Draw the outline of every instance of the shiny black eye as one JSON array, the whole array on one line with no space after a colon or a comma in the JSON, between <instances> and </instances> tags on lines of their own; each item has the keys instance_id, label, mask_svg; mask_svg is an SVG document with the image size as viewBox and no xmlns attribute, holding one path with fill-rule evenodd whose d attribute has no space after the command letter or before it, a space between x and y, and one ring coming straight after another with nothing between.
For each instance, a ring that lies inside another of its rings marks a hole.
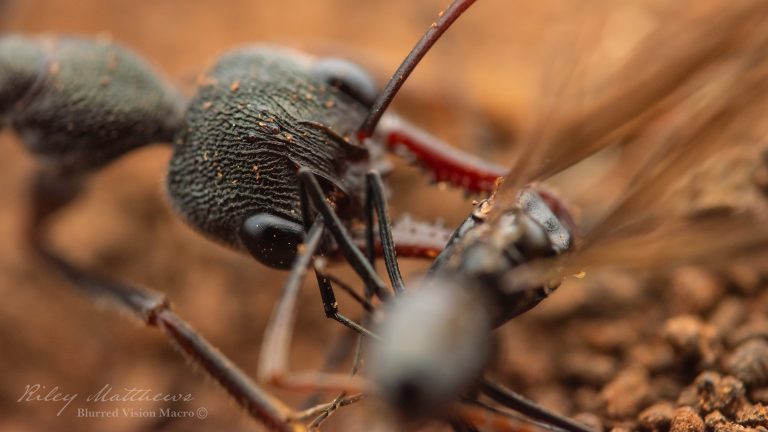
<instances>
[{"instance_id":1,"label":"shiny black eye","mask_svg":"<svg viewBox=\"0 0 768 432\"><path fill-rule=\"evenodd\" d=\"M372 107L378 93L377 87L370 75L357 65L349 61L336 58L325 58L317 61L313 66L312 70L313 74L326 83L337 88L357 101L367 107Z\"/></svg>"},{"instance_id":2,"label":"shiny black eye","mask_svg":"<svg viewBox=\"0 0 768 432\"><path fill-rule=\"evenodd\" d=\"M261 213L250 217L243 223L240 234L241 240L252 256L265 265L280 269L290 269L297 252L298 245L303 242L304 234L303 228L300 224L266 213Z\"/></svg>"}]
</instances>

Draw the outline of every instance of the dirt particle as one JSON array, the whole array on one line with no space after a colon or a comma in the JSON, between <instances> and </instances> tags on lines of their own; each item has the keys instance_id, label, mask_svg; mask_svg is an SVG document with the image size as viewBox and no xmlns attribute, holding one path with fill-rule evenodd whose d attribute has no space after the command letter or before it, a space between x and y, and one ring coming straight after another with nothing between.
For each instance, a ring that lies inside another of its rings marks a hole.
<instances>
[{"instance_id":1,"label":"dirt particle","mask_svg":"<svg viewBox=\"0 0 768 432\"><path fill-rule=\"evenodd\" d=\"M609 383L604 387L600 395L605 407L605 412L608 417L614 419L628 419L637 415L641 408L646 402L648 398L650 389L648 372L644 368L636 367L632 367L621 372Z\"/></svg>"},{"instance_id":2,"label":"dirt particle","mask_svg":"<svg viewBox=\"0 0 768 432\"><path fill-rule=\"evenodd\" d=\"M747 316L742 300L734 297L729 297L719 301L709 320L709 321L717 330L719 334L724 335L734 331L732 330L743 323Z\"/></svg>"},{"instance_id":3,"label":"dirt particle","mask_svg":"<svg viewBox=\"0 0 768 432\"><path fill-rule=\"evenodd\" d=\"M698 313L706 311L712 308L720 297L724 289L721 282L710 272L699 267L687 266L677 269L673 274L670 281L670 291L672 310L675 313Z\"/></svg>"},{"instance_id":4,"label":"dirt particle","mask_svg":"<svg viewBox=\"0 0 768 432\"><path fill-rule=\"evenodd\" d=\"M638 419L641 426L645 429L652 431L664 431L669 428L675 411L674 405L670 402L666 401L664 402L657 403L645 409L639 414Z\"/></svg>"},{"instance_id":5,"label":"dirt particle","mask_svg":"<svg viewBox=\"0 0 768 432\"><path fill-rule=\"evenodd\" d=\"M728 416L733 416L746 402L744 384L739 380L731 376L722 376L716 372L708 371L700 374L696 379L690 388L694 388L696 397L692 404L688 400L686 404L693 406L703 413L709 413L714 411L718 411Z\"/></svg>"},{"instance_id":6,"label":"dirt particle","mask_svg":"<svg viewBox=\"0 0 768 432\"><path fill-rule=\"evenodd\" d=\"M585 351L571 353L565 357L561 366L564 376L575 381L596 386L603 385L615 375L617 367L616 361L613 356L595 354Z\"/></svg>"},{"instance_id":7,"label":"dirt particle","mask_svg":"<svg viewBox=\"0 0 768 432\"><path fill-rule=\"evenodd\" d=\"M682 407L675 410L670 426L670 432L703 432L705 428L704 420L690 407Z\"/></svg>"},{"instance_id":8,"label":"dirt particle","mask_svg":"<svg viewBox=\"0 0 768 432\"><path fill-rule=\"evenodd\" d=\"M715 365L721 349L715 328L695 316L689 315L683 315L671 318L665 322L662 332L663 337L669 342L682 362L694 361L700 363L701 367L707 368Z\"/></svg>"},{"instance_id":9,"label":"dirt particle","mask_svg":"<svg viewBox=\"0 0 768 432\"><path fill-rule=\"evenodd\" d=\"M732 331L728 338L729 345L734 347L738 346L751 339L759 339L768 340L768 321L761 317L749 321Z\"/></svg>"},{"instance_id":10,"label":"dirt particle","mask_svg":"<svg viewBox=\"0 0 768 432\"><path fill-rule=\"evenodd\" d=\"M760 404L755 405L745 405L739 410L735 418L736 422L742 425L755 427L756 426L768 427L768 408Z\"/></svg>"},{"instance_id":11,"label":"dirt particle","mask_svg":"<svg viewBox=\"0 0 768 432\"><path fill-rule=\"evenodd\" d=\"M768 343L763 339L751 339L738 346L725 362L725 369L730 373L741 380L748 386L755 386L768 383Z\"/></svg>"},{"instance_id":12,"label":"dirt particle","mask_svg":"<svg viewBox=\"0 0 768 432\"><path fill-rule=\"evenodd\" d=\"M651 372L659 372L668 370L674 365L674 353L670 345L659 340L640 344L630 347L628 353L628 357L631 363L638 364L646 368Z\"/></svg>"}]
</instances>

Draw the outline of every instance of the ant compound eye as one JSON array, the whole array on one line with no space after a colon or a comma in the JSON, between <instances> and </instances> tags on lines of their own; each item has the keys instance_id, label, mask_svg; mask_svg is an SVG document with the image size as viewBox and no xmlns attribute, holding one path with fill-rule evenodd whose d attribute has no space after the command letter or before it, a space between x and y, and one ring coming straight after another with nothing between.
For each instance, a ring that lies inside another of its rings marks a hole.
<instances>
[{"instance_id":1,"label":"ant compound eye","mask_svg":"<svg viewBox=\"0 0 768 432\"><path fill-rule=\"evenodd\" d=\"M268 266L280 269L289 269L292 264L297 253L297 248L304 238L304 231L301 225L267 213L261 213L250 217L242 224L240 235L242 242L254 258Z\"/></svg>"},{"instance_id":2,"label":"ant compound eye","mask_svg":"<svg viewBox=\"0 0 768 432\"><path fill-rule=\"evenodd\" d=\"M319 60L314 64L312 72L320 79L326 83L337 88L360 103L367 107L372 106L378 94L377 86L369 74L357 65L349 61L336 58L328 58Z\"/></svg>"}]
</instances>

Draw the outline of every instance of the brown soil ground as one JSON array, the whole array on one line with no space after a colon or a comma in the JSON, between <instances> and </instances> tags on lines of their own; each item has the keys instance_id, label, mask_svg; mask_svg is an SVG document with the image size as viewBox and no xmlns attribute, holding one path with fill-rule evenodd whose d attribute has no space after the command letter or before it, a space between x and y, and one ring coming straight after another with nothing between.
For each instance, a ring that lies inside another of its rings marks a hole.
<instances>
[{"instance_id":1,"label":"brown soil ground","mask_svg":"<svg viewBox=\"0 0 768 432\"><path fill-rule=\"evenodd\" d=\"M493 373L504 383L548 407L609 428L690 431L754 428L768 428L768 355L767 299L760 276L742 268L725 275L687 266L668 275L603 274L567 284L539 308L499 329L500 354ZM0 431L74 430L262 430L210 379L188 364L156 330L83 298L27 251L21 233L25 223L27 181L36 165L10 131L0 135L0 206L0 236L3 240L0 273ZM257 42L285 44L322 53L340 53L368 65L382 81L392 71L446 1L413 1L285 0L190 1L6 0L0 13L1 32L107 34L143 55L188 93L193 90L196 76L220 54L235 46ZM176 311L253 377L256 370L262 335L285 276L203 239L180 222L166 204L162 184L170 152L165 146L136 151L94 176L86 195L62 216L55 229L56 247L81 264L167 293ZM580 2L480 1L440 42L408 84L399 102L401 110L431 131L482 157L504 163L514 152L518 127L535 117L536 96L545 84L548 61L567 51L571 56L580 42L561 37L584 12ZM460 192L431 187L418 170L398 163L391 179L393 212L456 225L472 208ZM293 369L316 370L344 329L324 318L316 288L309 282L303 289L291 361ZM595 70L609 69L649 23L641 8L648 1L625 2L621 8L596 0L595 11L613 10ZM83 399L106 386L192 394L194 400L173 405L154 403L89 404ZM181 410L207 409L206 419L145 418L121 415L117 418L78 418L78 408L154 410L168 407ZM377 413L367 401L338 411L324 426L326 430L365 430ZM18 402L27 386L36 384L80 396L58 416L61 402ZM299 408L307 396L270 388L270 392ZM408 262L402 264L406 278L418 275L428 263ZM337 269L346 280L354 280L348 270ZM599 201L600 185L594 186L593 200Z\"/></svg>"}]
</instances>

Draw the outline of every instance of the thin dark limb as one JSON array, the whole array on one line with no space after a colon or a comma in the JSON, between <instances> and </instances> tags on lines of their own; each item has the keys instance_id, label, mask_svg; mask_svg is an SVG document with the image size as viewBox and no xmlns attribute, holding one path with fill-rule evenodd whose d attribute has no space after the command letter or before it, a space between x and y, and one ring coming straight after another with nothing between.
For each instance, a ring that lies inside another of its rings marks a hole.
<instances>
[{"instance_id":1,"label":"thin dark limb","mask_svg":"<svg viewBox=\"0 0 768 432\"><path fill-rule=\"evenodd\" d=\"M305 217L305 227L312 218L306 203L311 202L326 222L326 226L338 244L341 251L349 263L369 288L373 292L384 302L388 297L386 286L367 259L356 245L335 213L328 203L314 173L302 167L298 174L300 182L300 196L302 201L303 217Z\"/></svg>"},{"instance_id":2,"label":"thin dark limb","mask_svg":"<svg viewBox=\"0 0 768 432\"><path fill-rule=\"evenodd\" d=\"M339 312L338 308L338 304L336 300L332 285L329 279L319 272L316 272L316 276L320 290L321 298L323 302L325 315L327 317L335 320L343 325L360 334L369 337L375 337L370 331L350 319Z\"/></svg>"},{"instance_id":3,"label":"thin dark limb","mask_svg":"<svg viewBox=\"0 0 768 432\"><path fill-rule=\"evenodd\" d=\"M521 423L526 423L534 425L545 430L560 432L565 430L558 427L539 421L527 417L515 411L498 407L479 401L474 401L472 403L492 413L500 415Z\"/></svg>"},{"instance_id":4,"label":"thin dark limb","mask_svg":"<svg viewBox=\"0 0 768 432\"><path fill-rule=\"evenodd\" d=\"M372 313L375 309L372 303L367 299L362 296L351 286L334 275L325 273L321 271L316 267L315 269L318 274L346 292L357 302L364 308L366 312Z\"/></svg>"},{"instance_id":5,"label":"thin dark limb","mask_svg":"<svg viewBox=\"0 0 768 432\"><path fill-rule=\"evenodd\" d=\"M552 425L570 432L592 432L590 428L571 419L548 410L505 387L488 379L482 379L480 387L480 391L491 399L528 417Z\"/></svg>"},{"instance_id":6,"label":"thin dark limb","mask_svg":"<svg viewBox=\"0 0 768 432\"><path fill-rule=\"evenodd\" d=\"M102 298L145 323L162 329L172 342L219 383L247 412L273 430L286 431L307 430L302 424L293 422L294 413L291 409L259 387L244 373L172 311L166 298L163 294L144 288L102 277L80 269L63 258L47 246L45 228L49 219L74 199L79 191L80 179L72 179L55 171L46 170L38 173L33 182L30 221L28 228L28 238L33 248L50 266L58 271L85 294L93 298Z\"/></svg>"},{"instance_id":7,"label":"thin dark limb","mask_svg":"<svg viewBox=\"0 0 768 432\"><path fill-rule=\"evenodd\" d=\"M336 399L321 410L315 408L313 412L318 413L314 419L309 423L308 428L311 430L317 430L323 422L339 408L350 405L359 401L363 400L366 396L362 394L347 396L342 392Z\"/></svg>"},{"instance_id":8,"label":"thin dark limb","mask_svg":"<svg viewBox=\"0 0 768 432\"><path fill-rule=\"evenodd\" d=\"M365 206L367 218L366 233L366 237L368 240L369 257L373 255L373 212L377 214L379 225L379 233L386 269L396 295L402 293L405 288L402 276L398 265L388 212L388 208L384 192L384 187L382 179L378 172L372 171L366 174L367 189Z\"/></svg>"},{"instance_id":9,"label":"thin dark limb","mask_svg":"<svg viewBox=\"0 0 768 432\"><path fill-rule=\"evenodd\" d=\"M275 309L266 331L259 364L259 380L281 387L302 390L320 390L341 391L359 393L367 386L360 379L343 374L323 373L288 373L288 356L294 326L298 293L309 266L324 234L325 223L322 217L317 217L307 233L306 240L295 261L282 295Z\"/></svg>"},{"instance_id":10,"label":"thin dark limb","mask_svg":"<svg viewBox=\"0 0 768 432\"><path fill-rule=\"evenodd\" d=\"M358 136L361 140L371 136L379 120L405 81L431 47L461 14L473 4L475 0L456 0L440 15L438 20L434 22L411 51L389 81L387 85L374 104L368 116L364 121L358 132Z\"/></svg>"}]
</instances>

